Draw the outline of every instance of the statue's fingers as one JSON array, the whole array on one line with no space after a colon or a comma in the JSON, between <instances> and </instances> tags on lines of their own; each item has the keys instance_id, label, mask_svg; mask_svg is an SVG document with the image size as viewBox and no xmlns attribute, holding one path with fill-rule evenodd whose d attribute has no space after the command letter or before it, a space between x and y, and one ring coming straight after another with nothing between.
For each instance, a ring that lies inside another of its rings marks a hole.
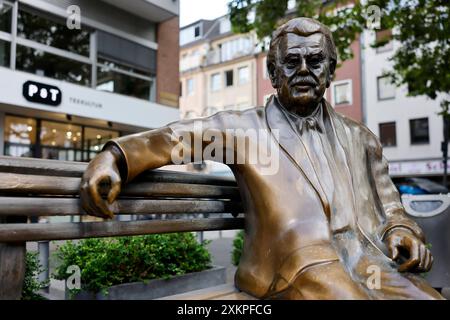
<instances>
[{"instance_id":1,"label":"statue's fingers","mask_svg":"<svg viewBox=\"0 0 450 320\"><path fill-rule=\"evenodd\" d=\"M413 242L410 247L409 251L410 255L409 259L401 265L400 266L398 270L401 272L406 272L404 271L412 270L417 267L417 266L420 262L419 255L419 247L416 242Z\"/></svg>"},{"instance_id":2,"label":"statue's fingers","mask_svg":"<svg viewBox=\"0 0 450 320\"><path fill-rule=\"evenodd\" d=\"M106 201L102 198L98 187L103 178L102 176L97 176L90 180L88 185L89 195L93 204L94 208L96 212L94 215L99 216L106 218L113 218L114 216L113 212L108 208Z\"/></svg>"},{"instance_id":3,"label":"statue's fingers","mask_svg":"<svg viewBox=\"0 0 450 320\"><path fill-rule=\"evenodd\" d=\"M112 177L111 178L111 188L108 193L107 199L109 204L112 204L115 200L119 194L121 190L121 179L114 176Z\"/></svg>"},{"instance_id":4,"label":"statue's fingers","mask_svg":"<svg viewBox=\"0 0 450 320\"><path fill-rule=\"evenodd\" d=\"M426 249L425 245L422 244L420 245L419 246L419 261L418 268L420 271L425 270L426 265L427 253L427 247Z\"/></svg>"},{"instance_id":5,"label":"statue's fingers","mask_svg":"<svg viewBox=\"0 0 450 320\"><path fill-rule=\"evenodd\" d=\"M90 196L89 191L88 183L87 181L83 181L80 188L80 196L81 204L82 208L86 214L93 215L95 215L95 212L92 200Z\"/></svg>"},{"instance_id":6,"label":"statue's fingers","mask_svg":"<svg viewBox=\"0 0 450 320\"><path fill-rule=\"evenodd\" d=\"M390 243L388 247L388 248L390 255L391 259L395 261L398 257L399 255L399 251L397 245L394 243Z\"/></svg>"},{"instance_id":7,"label":"statue's fingers","mask_svg":"<svg viewBox=\"0 0 450 320\"><path fill-rule=\"evenodd\" d=\"M425 255L426 253L426 261L424 267L424 271L429 271L431 268L433 260L431 252L429 249L427 249Z\"/></svg>"}]
</instances>

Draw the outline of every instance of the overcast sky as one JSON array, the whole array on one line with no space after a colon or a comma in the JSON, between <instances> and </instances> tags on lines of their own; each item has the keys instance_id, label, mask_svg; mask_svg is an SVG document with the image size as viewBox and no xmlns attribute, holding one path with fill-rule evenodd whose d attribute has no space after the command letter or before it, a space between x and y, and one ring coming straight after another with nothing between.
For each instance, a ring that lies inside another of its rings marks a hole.
<instances>
[{"instance_id":1,"label":"overcast sky","mask_svg":"<svg viewBox=\"0 0 450 320\"><path fill-rule=\"evenodd\" d=\"M226 14L228 11L227 6L228 0L180 0L180 26L182 27L198 20L202 19L206 19L211 20Z\"/></svg>"}]
</instances>

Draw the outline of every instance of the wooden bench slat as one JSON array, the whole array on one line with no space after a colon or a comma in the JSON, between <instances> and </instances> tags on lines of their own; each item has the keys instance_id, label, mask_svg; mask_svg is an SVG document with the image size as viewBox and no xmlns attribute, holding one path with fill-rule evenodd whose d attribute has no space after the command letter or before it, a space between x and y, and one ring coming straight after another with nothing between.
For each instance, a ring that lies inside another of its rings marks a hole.
<instances>
[{"instance_id":1,"label":"wooden bench slat","mask_svg":"<svg viewBox=\"0 0 450 320\"><path fill-rule=\"evenodd\" d=\"M118 209L118 214L156 214L197 213L228 213L237 212L241 209L240 204L232 201L208 200L188 200L166 199L122 199L117 201ZM77 198L49 198L7 197L0 197L0 215L11 216L54 216L81 215L85 214L80 205L80 200Z\"/></svg>"},{"instance_id":2,"label":"wooden bench slat","mask_svg":"<svg viewBox=\"0 0 450 320\"><path fill-rule=\"evenodd\" d=\"M153 182L132 182L124 187L120 196L151 197L217 198L225 199L230 198L239 198L239 192L237 187L229 186L224 186L181 183ZM77 196L79 193L79 186L82 178L74 177L62 177L8 173L4 173L0 172L0 193L7 194L20 194Z\"/></svg>"},{"instance_id":3,"label":"wooden bench slat","mask_svg":"<svg viewBox=\"0 0 450 320\"><path fill-rule=\"evenodd\" d=\"M28 174L49 176L72 177L81 177L87 167L87 163L79 162L72 162L56 160L11 157L7 156L0 156L0 172L23 174ZM182 183L201 184L227 186L236 186L236 180L232 177L225 177L192 173L163 170L158 169L144 173L137 178L137 180L151 182L161 182Z\"/></svg>"},{"instance_id":4,"label":"wooden bench slat","mask_svg":"<svg viewBox=\"0 0 450 320\"><path fill-rule=\"evenodd\" d=\"M0 242L42 241L51 240L65 240L98 237L129 236L136 235L202 231L244 229L244 218L209 218L207 219L194 219L138 221L120 222L116 221L100 222L70 223L38 224L0 224Z\"/></svg>"}]
</instances>

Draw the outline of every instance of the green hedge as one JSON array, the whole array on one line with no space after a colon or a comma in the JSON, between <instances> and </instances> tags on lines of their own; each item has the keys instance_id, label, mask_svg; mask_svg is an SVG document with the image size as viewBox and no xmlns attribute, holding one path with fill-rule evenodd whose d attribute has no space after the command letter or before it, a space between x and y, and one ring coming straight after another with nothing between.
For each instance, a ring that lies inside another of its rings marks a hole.
<instances>
[{"instance_id":1,"label":"green hedge","mask_svg":"<svg viewBox=\"0 0 450 320\"><path fill-rule=\"evenodd\" d=\"M152 235L141 236L82 240L78 242L69 241L59 247L56 256L63 262L56 270L54 277L61 280L67 279L71 274L65 273L70 265L77 265L81 271L81 289L94 292L102 291L106 293L108 287L119 284L143 281L159 278L167 279L173 276L193 272L201 271L211 267L211 257L206 247L207 242L199 244L192 233L176 233L172 234ZM77 293L74 289L71 293Z\"/></svg>"},{"instance_id":2,"label":"green hedge","mask_svg":"<svg viewBox=\"0 0 450 320\"><path fill-rule=\"evenodd\" d=\"M239 263L242 252L244 240L244 231L242 230L237 233L233 242L232 261L233 265L237 266Z\"/></svg>"},{"instance_id":3,"label":"green hedge","mask_svg":"<svg viewBox=\"0 0 450 320\"><path fill-rule=\"evenodd\" d=\"M37 252L27 252L26 255L25 267L25 271L22 292L22 300L43 300L43 297L39 294L39 290L43 288L48 285L48 282L42 283L38 282L38 277L39 273L43 272L44 270L40 264L39 261Z\"/></svg>"}]
</instances>

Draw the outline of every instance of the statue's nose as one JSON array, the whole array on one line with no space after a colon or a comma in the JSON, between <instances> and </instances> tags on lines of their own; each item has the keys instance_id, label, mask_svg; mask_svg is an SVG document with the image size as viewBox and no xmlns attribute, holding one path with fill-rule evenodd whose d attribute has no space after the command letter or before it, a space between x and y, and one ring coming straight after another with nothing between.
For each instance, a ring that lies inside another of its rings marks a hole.
<instances>
[{"instance_id":1,"label":"statue's nose","mask_svg":"<svg viewBox=\"0 0 450 320\"><path fill-rule=\"evenodd\" d=\"M298 69L298 74L301 75L308 75L309 73L309 71L307 67L306 60L307 59L301 59L301 61L300 65Z\"/></svg>"}]
</instances>

